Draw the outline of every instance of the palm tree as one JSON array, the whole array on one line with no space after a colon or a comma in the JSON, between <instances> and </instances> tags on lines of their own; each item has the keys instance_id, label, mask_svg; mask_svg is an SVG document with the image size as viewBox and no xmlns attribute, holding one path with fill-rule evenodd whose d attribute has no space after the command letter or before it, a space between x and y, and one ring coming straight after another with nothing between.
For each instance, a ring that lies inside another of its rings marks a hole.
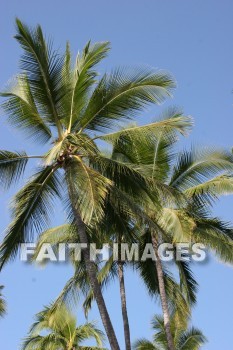
<instances>
[{"instance_id":1,"label":"palm tree","mask_svg":"<svg viewBox=\"0 0 233 350\"><path fill-rule=\"evenodd\" d=\"M6 305L5 301L2 296L1 292L4 287L2 286L0 286L0 317L3 317L5 315L6 311Z\"/></svg>"},{"instance_id":2,"label":"palm tree","mask_svg":"<svg viewBox=\"0 0 233 350\"><path fill-rule=\"evenodd\" d=\"M164 130L159 134L143 135L139 137L138 132L133 135L133 130L129 136L126 129L124 136L120 134L118 139L108 138L113 146L113 153L120 155L122 160L139 166L148 177L155 182L160 182L160 188L156 185L157 196L160 200L161 211L158 207L158 203L149 203L145 209L149 218L153 222L147 222L146 234L149 230L150 240L154 247L156 257L155 266L161 301L168 344L168 349L174 349L170 324L169 310L164 279L164 268L157 251L159 242L202 242L213 251L224 261L233 262L232 246L233 230L229 225L216 218L211 218L211 205L220 195L233 193L233 179L232 175L233 165L232 154L224 151L204 149L200 151L194 150L182 152L175 154L173 147L177 139L174 135L174 130L170 131ZM178 263L182 290L190 300L194 300L194 294L195 282L190 272L188 264ZM150 290L154 291L155 286L151 277L149 265L154 263L151 260L139 265L143 277Z\"/></svg>"},{"instance_id":3,"label":"palm tree","mask_svg":"<svg viewBox=\"0 0 233 350\"><path fill-rule=\"evenodd\" d=\"M29 28L16 19L17 34L15 37L23 49L21 63L22 73L16 77L9 88L1 95L7 99L2 106L8 116L8 121L16 128L33 138L35 142L42 142L49 147L45 154L28 156L25 152L0 151L0 179L4 186L8 187L20 178L29 159L40 159L40 167L23 188L16 194L12 211L12 222L8 229L0 251L1 268L11 258L15 257L22 243L30 240L34 233L40 233L48 223L54 201L58 198L63 198L70 222L75 223L81 243L88 245L82 252L90 281L111 348L115 350L120 350L96 275L96 266L89 258L89 244L86 229L91 226L104 215L104 202L110 190L117 194L119 189L131 192L141 187L141 192L148 190L148 182L140 172L129 164L111 159L102 155L98 147L98 139L118 138L122 130L115 131L108 136L106 130L117 128L117 123L131 118L150 103L159 103L169 96L171 90L175 85L171 77L163 72L157 72L153 69L145 68L141 69L117 69L110 74L106 74L98 81L97 72L93 69L109 52L109 42L93 44L88 43L73 65L68 44L63 57L54 51L50 42L46 43L41 27ZM185 128L189 122L182 115L169 121L142 126L143 134L166 127L177 129Z\"/></svg>"},{"instance_id":4,"label":"palm tree","mask_svg":"<svg viewBox=\"0 0 233 350\"><path fill-rule=\"evenodd\" d=\"M155 252L157 253L157 239L163 239L167 242L203 242L224 261L232 262L232 228L223 222L210 216L210 203L222 194L233 193L233 181L231 175L226 173L232 172L232 156L226 152L211 150L182 152L176 156L178 165L174 166L172 159L174 152L172 148L176 139L168 131L160 132L159 138L154 134L149 138L142 133L140 138L141 142L137 142L139 136L133 138L135 131L133 127L128 137L128 130L122 132L114 146L113 157L121 155L122 161L131 162L135 165L144 165L142 170L147 172L147 177L151 170L156 180L160 184L157 188L162 188L161 194L157 195L161 200L162 210L155 210L149 206L147 224L158 231L159 235L151 235L151 231L147 229L142 238L142 247L153 238L156 245ZM178 293L174 294L175 284L171 279L164 279L167 274L158 255L155 263L156 271L153 267L154 262L150 260L136 264L151 294L155 295L159 290L163 298L163 309L166 326L170 323L168 295L173 293L180 303L184 304ZM189 263L176 261L179 270L181 291L191 306L195 301L195 295L197 284L192 275ZM117 210L110 210L108 205L104 217L107 225L111 227L111 231L123 233L125 239L130 238L130 230L126 230L130 220L122 210L119 214L119 205ZM107 276L110 272L110 278L116 275L116 266L110 260L99 273L99 282L104 285L107 283ZM62 294L62 299L76 285L80 285L82 275L79 267L73 281L69 281ZM183 180L182 187L187 183L186 188L177 188L170 183L178 169ZM170 349L173 345L172 334L168 327L166 329L170 336ZM125 291L122 287L123 303L125 298ZM185 157L189 160L189 164L184 164ZM142 215L140 210L136 210L138 216ZM56 242L57 244L59 235L55 234ZM183 163L183 169L180 169L179 163ZM127 203L132 207L133 200ZM121 241L122 237L118 237L117 242ZM153 150L157 150L156 158ZM48 234L45 238L50 241ZM127 316L123 319L127 323ZM141 233L144 228L140 227ZM162 194L166 192L166 197ZM88 306L90 301L86 301ZM140 240L139 236L136 240Z\"/></svg>"},{"instance_id":5,"label":"palm tree","mask_svg":"<svg viewBox=\"0 0 233 350\"><path fill-rule=\"evenodd\" d=\"M178 350L198 350L201 346L205 344L207 340L203 334L199 329L192 327L187 329L186 324L184 326L183 322L179 323L177 319L175 313L171 319L171 328L174 341L175 349ZM134 350L168 350L167 340L163 320L163 318L159 316L155 316L152 320L152 329L156 332L153 337L153 341L151 342L145 339L141 339L136 341L133 347Z\"/></svg>"},{"instance_id":6,"label":"palm tree","mask_svg":"<svg viewBox=\"0 0 233 350\"><path fill-rule=\"evenodd\" d=\"M103 262L98 263L98 259L96 262L96 268L98 272L97 277L100 285L107 284L110 279L114 277L118 277L121 302L122 317L124 328L125 344L126 350L131 350L130 330L128 316L126 301L126 296L124 272L124 267L125 263L119 259L116 263L111 257L110 259L103 267ZM36 259L44 243L48 243L52 244L54 250L58 248L60 243L79 243L79 240L75 231L75 227L66 224L64 225L58 226L41 233L37 243L37 247L33 258ZM74 260L73 252L71 250L70 255L71 261L75 269L75 273L72 279L67 284L69 288L64 287L64 293L62 293L67 299L68 294L72 294L74 285L76 285L76 290L75 294L77 294L78 290L82 289L83 293L86 297L86 303L90 304L85 309L85 314L87 315L93 296L93 292L89 290L90 285L87 277L87 273L85 267L82 262L78 262ZM92 244L98 237L98 240L94 243L99 244L114 241L114 237L109 237L113 227L106 232L107 230L100 234L102 228L98 227L98 232L92 235ZM63 302L65 298L60 296L55 304L58 309L62 305L61 298ZM123 243L122 231L118 235L114 235L118 240L121 239ZM126 238L129 240L132 236L129 229ZM109 225L108 217L104 218ZM46 261L42 261L41 264L46 264ZM87 290L89 291L88 296L87 295Z\"/></svg>"},{"instance_id":7,"label":"palm tree","mask_svg":"<svg viewBox=\"0 0 233 350\"><path fill-rule=\"evenodd\" d=\"M105 205L105 215L93 234L93 228L89 234L92 235L92 243L98 236L99 243L129 243L140 242L140 236L128 221L131 219L124 211L119 211L114 207L112 202L108 198ZM119 282L123 323L124 327L125 343L126 350L131 350L130 331L126 301L126 294L124 276L124 267L133 263L122 261L120 257L118 261L113 261L112 257L105 265L101 267L98 273L98 280L101 286L106 285L114 278L117 277ZM56 247L59 243L70 242L74 242L79 243L79 238L76 237L75 228L70 225L63 225L45 231L40 235L37 246L34 258L37 256L43 244L49 242ZM60 296L55 304L59 306L61 302L73 296L75 288L82 289L86 295L86 287L89 287L85 269L82 263L73 261L72 256L70 256L76 270L74 277L69 280ZM184 299L179 291L179 287L169 274L164 272L166 289L170 303L175 303L176 307L183 308L183 312L187 313L187 307ZM92 290L89 292L85 302L84 301L85 313L87 314L94 296ZM157 280L156 290L153 291L153 296L159 293ZM191 277L190 275L187 284L191 285ZM192 281L192 289L194 289L194 281ZM144 266L146 263L140 263Z\"/></svg>"},{"instance_id":8,"label":"palm tree","mask_svg":"<svg viewBox=\"0 0 233 350\"><path fill-rule=\"evenodd\" d=\"M28 337L25 339L21 348L23 350L32 350L36 349L53 350L95 350L100 349L104 350L102 347L102 343L104 336L102 332L98 329L94 323L87 323L77 327L75 316L67 309L63 306L60 310L53 313L51 313L49 308L46 308L41 312L36 315L36 320L30 330ZM88 346L82 345L85 341L92 338L95 339L97 346Z\"/></svg>"},{"instance_id":9,"label":"palm tree","mask_svg":"<svg viewBox=\"0 0 233 350\"><path fill-rule=\"evenodd\" d=\"M122 261L120 257L116 260L111 256L106 263L96 261L98 272L97 276L98 281L102 288L107 286L115 278L119 280L121 302L122 314L124 328L125 342L126 349L131 348L130 331L126 301L126 295L125 284L121 282L124 275L125 267L136 264L131 261ZM82 261L75 261L73 252L71 250L70 255L71 261L75 269L75 274L67 283L59 296L54 303L54 308L59 309L62 305L77 301L76 295L81 291L86 298L83 304L86 316L91 307L94 296L93 292L90 288L89 282L87 276L87 272ZM139 242L140 238L137 231L133 230L128 224L128 220L124 219L123 214L120 221L115 217L112 223L109 212L105 218L107 223L111 227L108 231L106 227L102 235L101 230L102 228L98 227L98 232L92 236L99 237L99 242L129 242L127 243ZM79 243L75 234L75 227L66 224L45 231L40 235L34 257L35 260L44 243L49 243L53 245L53 250L58 249L60 243ZM180 291L180 286L172 278L169 273L164 271L164 276L166 291L170 306L174 309L178 309L183 318L189 316L189 309L185 299ZM159 293L157 280L153 280L153 287L155 287L152 294L155 296ZM186 282L188 286L187 288L193 297L194 289L189 278ZM148 269L151 274L151 267L142 262L137 265L143 265L143 269ZM46 260L41 263L46 265ZM122 224L121 231L119 225ZM108 238L110 233L111 239ZM119 267L121 270L119 274ZM117 235L115 232L119 232Z\"/></svg>"}]
</instances>

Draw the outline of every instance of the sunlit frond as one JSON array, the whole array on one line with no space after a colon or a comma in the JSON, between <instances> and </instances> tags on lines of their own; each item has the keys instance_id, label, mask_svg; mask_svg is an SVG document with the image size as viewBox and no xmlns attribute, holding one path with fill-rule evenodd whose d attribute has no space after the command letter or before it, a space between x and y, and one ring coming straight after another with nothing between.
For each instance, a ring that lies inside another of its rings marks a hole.
<instances>
[{"instance_id":1,"label":"sunlit frond","mask_svg":"<svg viewBox=\"0 0 233 350\"><path fill-rule=\"evenodd\" d=\"M23 131L26 136L32 137L34 141L38 142L43 143L47 141L51 138L51 131L43 118L41 117L34 99L28 79L26 75L21 75L16 78L14 83L4 92L0 94L1 96L6 98L6 101L3 102L1 106L6 114L8 115L8 121L13 127Z\"/></svg>"},{"instance_id":2,"label":"sunlit frond","mask_svg":"<svg viewBox=\"0 0 233 350\"><path fill-rule=\"evenodd\" d=\"M168 133L172 131L176 131L182 134L186 132L186 130L190 128L192 124L190 118L180 115L175 115L168 119L156 121L152 123L140 126L138 125L132 126L128 128L127 127L115 132L109 134L105 134L95 138L106 141L112 144L118 143L119 139L122 143L126 142L130 142L130 140L138 141L141 137L149 142L157 136L157 137L162 133Z\"/></svg>"},{"instance_id":3,"label":"sunlit frond","mask_svg":"<svg viewBox=\"0 0 233 350\"><path fill-rule=\"evenodd\" d=\"M161 228L168 234L172 237L173 242L187 242L191 241L192 233L195 228L196 225L194 220L186 214L184 210L175 209L171 208L163 208L160 215L159 214L158 222Z\"/></svg>"},{"instance_id":4,"label":"sunlit frond","mask_svg":"<svg viewBox=\"0 0 233 350\"><path fill-rule=\"evenodd\" d=\"M198 151L194 149L188 152L187 151L183 152L179 155L177 163L174 168L172 176L170 182L170 186L177 188L183 191L187 190L191 187L196 186L216 176L221 175L223 171L228 171L232 172L233 168L233 155L227 151L223 151L204 149Z\"/></svg>"},{"instance_id":5,"label":"sunlit frond","mask_svg":"<svg viewBox=\"0 0 233 350\"><path fill-rule=\"evenodd\" d=\"M92 219L99 220L104 213L103 208L105 199L107 195L112 182L98 172L91 168L84 162L82 158L78 156L74 156L72 160L72 166L67 167L66 174L67 182L70 187L70 193L72 193L74 204L77 210L79 210L81 216L83 221L90 224Z\"/></svg>"},{"instance_id":6,"label":"sunlit frond","mask_svg":"<svg viewBox=\"0 0 233 350\"><path fill-rule=\"evenodd\" d=\"M162 347L158 347L151 342L143 338L144 339L137 340L133 345L133 350L164 350L160 348Z\"/></svg>"},{"instance_id":7,"label":"sunlit frond","mask_svg":"<svg viewBox=\"0 0 233 350\"><path fill-rule=\"evenodd\" d=\"M70 91L68 95L69 101L69 110L67 114L66 119L67 126L69 131L74 127L80 123L80 114L84 108L87 104L90 93L90 90L95 82L96 82L97 72L93 69L101 60L105 58L110 48L109 42L101 42L92 44L89 41L84 48L82 52L77 55L76 62L74 70L71 74Z\"/></svg>"},{"instance_id":8,"label":"sunlit frond","mask_svg":"<svg viewBox=\"0 0 233 350\"><path fill-rule=\"evenodd\" d=\"M90 130L103 131L110 128L111 130L114 126L114 121L121 120L127 120L134 116L136 112L141 111L144 107L150 103L161 103L166 97L170 96L171 89L174 88L174 82L170 76L165 73L155 71L149 68L133 69L119 68L109 75L105 74L97 86L80 121L82 129L86 128Z\"/></svg>"},{"instance_id":9,"label":"sunlit frond","mask_svg":"<svg viewBox=\"0 0 233 350\"><path fill-rule=\"evenodd\" d=\"M103 332L99 330L94 322L88 322L83 325L77 326L76 321L76 317L64 305L55 310L48 307L36 315L36 319L29 332L28 336L24 341L21 348L23 350L37 350L41 349L50 350L64 350L76 348L80 349L87 348L105 350L101 347L104 339L105 338ZM96 341L97 347L83 347L81 343L92 338ZM47 332L43 335L44 330Z\"/></svg>"},{"instance_id":10,"label":"sunlit frond","mask_svg":"<svg viewBox=\"0 0 233 350\"><path fill-rule=\"evenodd\" d=\"M207 204L211 204L215 201L221 196L224 195L228 195L233 193L233 176L224 174L225 175L220 175L213 178L209 180L192 187L190 187L186 190L185 191L185 195L189 198L193 199L199 203L207 205Z\"/></svg>"}]
</instances>

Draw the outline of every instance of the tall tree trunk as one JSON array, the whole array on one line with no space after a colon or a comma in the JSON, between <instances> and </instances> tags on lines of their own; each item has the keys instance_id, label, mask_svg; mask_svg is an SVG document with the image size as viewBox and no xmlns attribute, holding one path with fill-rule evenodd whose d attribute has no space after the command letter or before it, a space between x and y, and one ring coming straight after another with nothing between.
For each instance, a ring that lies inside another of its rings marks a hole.
<instances>
[{"instance_id":1,"label":"tall tree trunk","mask_svg":"<svg viewBox=\"0 0 233 350\"><path fill-rule=\"evenodd\" d=\"M73 196L71 192L71 188L69 186L69 192L72 208L73 213L75 220L76 225L78 229L78 233L80 238L80 243L87 244L87 248L82 250L84 260L91 287L95 298L106 333L112 350L120 350L116 336L112 324L102 293L101 288L97 279L97 273L96 266L94 262L90 260L90 247L87 236L86 231L86 227L78 211L75 207L73 199Z\"/></svg>"},{"instance_id":2,"label":"tall tree trunk","mask_svg":"<svg viewBox=\"0 0 233 350\"><path fill-rule=\"evenodd\" d=\"M119 261L118 262L118 274L120 289L121 304L123 323L124 327L125 347L126 350L131 350L130 332L128 316L127 310L126 299L126 295L124 277L124 266L123 262Z\"/></svg>"},{"instance_id":3,"label":"tall tree trunk","mask_svg":"<svg viewBox=\"0 0 233 350\"><path fill-rule=\"evenodd\" d=\"M158 253L158 246L157 241L153 234L152 235L152 243L155 253L156 258L155 265L157 273L158 279L159 289L162 308L164 321L164 324L166 335L168 346L168 350L175 350L174 342L173 339L171 331L170 318L167 299L164 280L164 276L162 264Z\"/></svg>"}]
</instances>

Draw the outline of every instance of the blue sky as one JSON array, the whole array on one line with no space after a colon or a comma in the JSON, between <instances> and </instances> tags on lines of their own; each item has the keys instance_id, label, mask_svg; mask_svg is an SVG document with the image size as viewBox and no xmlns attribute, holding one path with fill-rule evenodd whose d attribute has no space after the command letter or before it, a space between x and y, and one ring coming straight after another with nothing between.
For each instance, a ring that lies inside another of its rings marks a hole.
<instances>
[{"instance_id":1,"label":"blue sky","mask_svg":"<svg viewBox=\"0 0 233 350\"><path fill-rule=\"evenodd\" d=\"M54 38L54 45L63 50L67 38L70 40L72 50L75 54L89 39L96 41L111 40L112 50L109 57L100 68L101 72L118 65L140 65L145 64L170 71L176 79L178 87L174 94L174 99L166 102L165 106L173 104L183 107L185 113L193 115L195 122L195 128L186 144L215 145L228 148L232 148L233 112L233 23L232 19L233 2L229 0L220 1L204 0L172 0L119 1L101 0L97 1L53 0L48 1L8 0L1 4L0 21L1 30L0 83L1 88L17 72L20 51L14 38L14 20L16 16L31 25L39 22L46 32ZM5 293L8 304L8 316L0 322L0 337L4 350L18 349L21 338L25 336L35 313L55 298L72 272L68 266L51 266L46 269L39 269L16 261L7 266L0 276L0 283L5 285ZM209 350L230 350L232 346L232 317L233 301L232 297L233 281L232 267L220 264L212 259L208 264L195 266L194 271L200 284L197 304L193 316L193 323L202 329L210 342L202 349ZM130 320L133 340L141 336L150 337L149 322L154 313L159 312L160 308L148 296L140 280L129 270L126 282ZM104 294L121 344L121 349L124 349L122 324L119 309L119 297L116 283ZM5 124L1 114L0 149L25 149L25 141L17 132ZM0 231L3 232L9 222L9 199L14 190L9 193L0 193ZM220 200L214 212L227 220L232 220L233 197ZM142 123L149 122L164 106L152 110L139 118ZM99 319L98 314L95 307L90 315L89 319ZM27 140L26 146L32 148L34 153L39 150ZM83 322L82 309L78 308L78 319ZM54 223L59 222L58 213Z\"/></svg>"}]
</instances>

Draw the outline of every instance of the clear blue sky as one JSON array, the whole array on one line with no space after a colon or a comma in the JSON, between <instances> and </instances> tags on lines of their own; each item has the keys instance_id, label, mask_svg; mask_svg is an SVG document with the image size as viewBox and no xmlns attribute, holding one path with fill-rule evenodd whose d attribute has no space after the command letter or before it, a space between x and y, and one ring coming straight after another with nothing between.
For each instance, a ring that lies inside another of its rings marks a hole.
<instances>
[{"instance_id":1,"label":"clear blue sky","mask_svg":"<svg viewBox=\"0 0 233 350\"><path fill-rule=\"evenodd\" d=\"M1 30L0 81L1 88L18 70L18 63L20 51L13 37L15 15L30 24L40 23L48 34L53 36L55 45L62 49L69 38L74 53L90 39L99 41L110 40L112 44L112 50L109 57L101 67L101 71L108 70L113 66L146 64L171 71L179 84L172 101L168 101L166 105L173 103L183 107L186 113L191 114L195 119L195 128L188 142L206 145L217 145L230 148L233 142L233 96L232 92L233 88L233 2L229 0L220 1L206 0L158 0L120 0L116 1L106 0L91 1L59 0L39 1L19 0L1 2L0 21ZM32 266L26 266L17 261L8 265L0 276L0 283L5 285L5 293L8 304L8 315L4 320L0 320L0 348L7 350L18 349L21 337L25 336L34 314L56 297L72 271L66 266L51 266L47 269L39 270ZM194 311L193 322L196 326L200 327L210 341L203 349L208 350L232 350L233 269L211 260L208 264L195 267L196 276L200 284L198 303ZM133 273L129 271L126 282L130 320L133 340L141 336L150 337L149 323L153 314L159 311L159 306L149 299L142 284ZM122 325L119 308L119 298L117 285L113 285L105 294L110 313L120 341L122 350L124 349ZM4 124L4 119L1 115L0 140L0 149L24 149L24 141L18 133ZM0 230L3 231L9 222L8 209L10 195L0 192ZM228 198L221 201L216 207L215 212L228 220L233 220L232 214L233 198ZM99 319L95 307L89 319ZM78 314L79 320L84 321L80 308ZM147 113L142 122L150 122ZM151 117L159 110L151 109ZM36 148L28 143L28 147L32 147L36 153Z\"/></svg>"}]
</instances>

